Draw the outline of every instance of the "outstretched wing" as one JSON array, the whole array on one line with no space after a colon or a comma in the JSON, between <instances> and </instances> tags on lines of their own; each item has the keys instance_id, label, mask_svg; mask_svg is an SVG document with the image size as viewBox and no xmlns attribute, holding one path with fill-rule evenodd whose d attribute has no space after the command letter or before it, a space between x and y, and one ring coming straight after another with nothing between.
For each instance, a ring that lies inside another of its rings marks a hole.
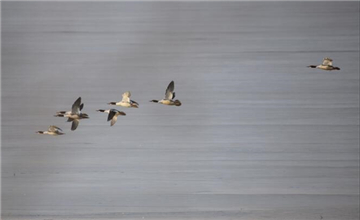
<instances>
[{"instance_id":1,"label":"outstretched wing","mask_svg":"<svg viewBox=\"0 0 360 220\"><path fill-rule=\"evenodd\" d=\"M112 126L116 123L117 119L117 115L113 115L115 116L111 119L111 121L110 125Z\"/></svg>"},{"instance_id":2,"label":"outstretched wing","mask_svg":"<svg viewBox=\"0 0 360 220\"><path fill-rule=\"evenodd\" d=\"M107 122L108 121L112 120L116 113L117 112L113 109L110 109L108 116Z\"/></svg>"},{"instance_id":3,"label":"outstretched wing","mask_svg":"<svg viewBox=\"0 0 360 220\"><path fill-rule=\"evenodd\" d=\"M333 60L327 57L325 58L324 59L322 65L327 66L332 66L332 62Z\"/></svg>"},{"instance_id":4,"label":"outstretched wing","mask_svg":"<svg viewBox=\"0 0 360 220\"><path fill-rule=\"evenodd\" d=\"M174 92L174 81L171 81L166 90L165 95L165 99L170 100L172 100L174 97L173 90Z\"/></svg>"},{"instance_id":5,"label":"outstretched wing","mask_svg":"<svg viewBox=\"0 0 360 220\"><path fill-rule=\"evenodd\" d=\"M74 120L73 120L71 128L72 131L76 130L77 126L78 128L79 121L80 120L76 119Z\"/></svg>"},{"instance_id":6,"label":"outstretched wing","mask_svg":"<svg viewBox=\"0 0 360 220\"><path fill-rule=\"evenodd\" d=\"M122 94L122 101L124 102L128 102L129 103L130 102L130 98L131 94L130 91L128 91Z\"/></svg>"},{"instance_id":7,"label":"outstretched wing","mask_svg":"<svg viewBox=\"0 0 360 220\"><path fill-rule=\"evenodd\" d=\"M49 125L48 131L53 132L61 131L63 130L58 127L53 125L51 125L50 127Z\"/></svg>"},{"instance_id":8,"label":"outstretched wing","mask_svg":"<svg viewBox=\"0 0 360 220\"><path fill-rule=\"evenodd\" d=\"M72 108L71 113L74 114L79 114L80 112L81 97L79 97L74 103L72 106Z\"/></svg>"}]
</instances>

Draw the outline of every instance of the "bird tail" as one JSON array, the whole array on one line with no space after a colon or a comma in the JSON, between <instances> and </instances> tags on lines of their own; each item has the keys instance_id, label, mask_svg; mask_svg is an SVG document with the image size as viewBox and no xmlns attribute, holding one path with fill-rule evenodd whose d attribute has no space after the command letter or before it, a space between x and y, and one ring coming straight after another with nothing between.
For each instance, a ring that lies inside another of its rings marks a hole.
<instances>
[{"instance_id":1,"label":"bird tail","mask_svg":"<svg viewBox=\"0 0 360 220\"><path fill-rule=\"evenodd\" d=\"M136 108L138 108L138 105L133 103L131 103L131 107Z\"/></svg>"},{"instance_id":2,"label":"bird tail","mask_svg":"<svg viewBox=\"0 0 360 220\"><path fill-rule=\"evenodd\" d=\"M55 113L57 114L53 116L57 117L64 117L64 116L66 113L66 111L60 111Z\"/></svg>"}]
</instances>

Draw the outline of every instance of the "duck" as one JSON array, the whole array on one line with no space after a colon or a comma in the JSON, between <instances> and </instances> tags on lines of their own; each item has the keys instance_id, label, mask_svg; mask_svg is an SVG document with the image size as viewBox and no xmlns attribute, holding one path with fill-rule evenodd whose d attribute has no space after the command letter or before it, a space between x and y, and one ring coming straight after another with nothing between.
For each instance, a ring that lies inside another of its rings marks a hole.
<instances>
[{"instance_id":1,"label":"duck","mask_svg":"<svg viewBox=\"0 0 360 220\"><path fill-rule=\"evenodd\" d=\"M77 129L80 119L89 119L89 118L88 114L80 112L83 109L84 105L85 104L81 103L81 97L79 97L74 103L72 106L72 107L71 111L60 111L56 113L55 117L63 117L68 118L67 122L72 122L71 130L73 131Z\"/></svg>"},{"instance_id":2,"label":"duck","mask_svg":"<svg viewBox=\"0 0 360 220\"><path fill-rule=\"evenodd\" d=\"M332 65L332 61L334 60L330 59L332 58L326 57L323 59L323 63L319 65L311 65L307 67L311 68L315 68L325 70L331 71L332 70L340 70L340 68L339 67L335 67Z\"/></svg>"},{"instance_id":3,"label":"duck","mask_svg":"<svg viewBox=\"0 0 360 220\"><path fill-rule=\"evenodd\" d=\"M47 131L38 131L35 133L41 134L45 134L54 136L63 135L66 133L63 133L62 129L61 129L58 127L54 125L52 125L50 126L49 127Z\"/></svg>"},{"instance_id":4,"label":"duck","mask_svg":"<svg viewBox=\"0 0 360 220\"><path fill-rule=\"evenodd\" d=\"M139 106L139 104L135 101L130 99L131 95L130 91L128 91L122 94L122 100L118 102L111 102L107 104L110 105L114 105L130 108L138 108Z\"/></svg>"},{"instance_id":5,"label":"duck","mask_svg":"<svg viewBox=\"0 0 360 220\"><path fill-rule=\"evenodd\" d=\"M172 100L175 98L175 94L174 89L175 88L174 81L171 81L168 86L165 92L165 98L160 100L152 100L149 102L159 103L159 104L180 106L182 105L180 101L178 100Z\"/></svg>"},{"instance_id":6,"label":"duck","mask_svg":"<svg viewBox=\"0 0 360 220\"><path fill-rule=\"evenodd\" d=\"M110 109L106 110L100 109L95 111L101 112L108 113L108 117L107 121L110 121L111 120L110 126L112 126L116 123L117 119L118 116L120 115L124 116L127 114L124 112L120 111L116 109Z\"/></svg>"}]
</instances>

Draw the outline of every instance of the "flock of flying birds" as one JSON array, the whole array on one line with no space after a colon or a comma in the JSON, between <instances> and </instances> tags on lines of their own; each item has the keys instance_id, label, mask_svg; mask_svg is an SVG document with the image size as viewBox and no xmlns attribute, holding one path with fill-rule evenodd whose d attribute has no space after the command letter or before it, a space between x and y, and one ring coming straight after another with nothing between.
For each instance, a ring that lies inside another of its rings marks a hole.
<instances>
[{"instance_id":1,"label":"flock of flying birds","mask_svg":"<svg viewBox=\"0 0 360 220\"><path fill-rule=\"evenodd\" d=\"M71 130L75 130L78 126L81 119L88 119L89 117L86 113L82 113L81 111L85 105L81 101L81 96L73 103L71 111L60 111L56 113L55 117L63 117L68 118L67 122L72 122ZM160 100L151 100L150 102L158 103L166 105L170 105L181 106L181 102L178 100L174 100L175 96L174 87L174 81L171 81L166 90L165 94L165 98ZM139 104L135 101L130 99L131 93L128 91L122 94L122 100L119 102L111 102L107 104L125 107L130 108L138 108ZM95 111L107 113L108 115L107 121L111 121L109 126L113 126L116 122L119 115L124 116L127 114L114 108L105 110L101 109ZM325 57L321 65L311 65L307 67L314 68L331 71L332 70L340 70L340 67L334 67L332 63L333 60L327 57ZM46 134L56 136L66 134L60 128L52 124L47 131L37 131L38 134Z\"/></svg>"},{"instance_id":2,"label":"flock of flying birds","mask_svg":"<svg viewBox=\"0 0 360 220\"><path fill-rule=\"evenodd\" d=\"M89 119L88 114L81 112L84 106L84 103L81 103L81 96L74 103L70 111L60 111L56 113L55 117L62 117L67 118L67 122L72 122L71 129L72 131L76 130L78 126L81 119ZM171 81L167 88L165 92L165 98L160 100L153 100L149 101L152 102L166 105L177 106L181 106L181 102L178 100L174 100L175 96L174 87L174 81ZM120 106L130 108L138 108L139 104L135 101L130 99L131 93L128 91L122 94L122 100L118 102L111 102L107 104L111 105ZM101 108L95 111L107 113L108 115L107 121L111 121L109 126L113 126L116 122L119 115L124 116L127 114L126 113L113 108L105 110ZM47 131L38 131L35 133L42 134L46 134L54 136L61 135L65 134L62 129L52 124Z\"/></svg>"}]
</instances>

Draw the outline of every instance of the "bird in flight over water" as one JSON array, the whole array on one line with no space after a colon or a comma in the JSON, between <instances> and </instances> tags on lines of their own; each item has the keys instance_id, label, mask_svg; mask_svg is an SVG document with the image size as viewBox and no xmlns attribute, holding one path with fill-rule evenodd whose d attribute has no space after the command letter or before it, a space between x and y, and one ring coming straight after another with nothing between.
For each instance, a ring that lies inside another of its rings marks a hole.
<instances>
[{"instance_id":1,"label":"bird in flight over water","mask_svg":"<svg viewBox=\"0 0 360 220\"><path fill-rule=\"evenodd\" d=\"M335 67L332 65L332 61L334 61L330 58L327 57L323 59L323 63L319 65L311 65L307 67L311 68L315 68L325 70L331 71L332 70L340 70L340 68L339 67Z\"/></svg>"},{"instance_id":2,"label":"bird in flight over water","mask_svg":"<svg viewBox=\"0 0 360 220\"><path fill-rule=\"evenodd\" d=\"M114 105L130 108L138 108L139 104L135 101L130 99L131 95L130 91L128 91L122 94L122 100L118 102L113 102L107 103L110 105Z\"/></svg>"},{"instance_id":3,"label":"bird in flight over water","mask_svg":"<svg viewBox=\"0 0 360 220\"><path fill-rule=\"evenodd\" d=\"M178 100L172 100L175 98L175 94L174 89L175 88L174 81L171 81L167 88L165 92L165 98L160 100L152 100L149 102L161 103L159 104L170 105L181 106L181 102Z\"/></svg>"},{"instance_id":4,"label":"bird in flight over water","mask_svg":"<svg viewBox=\"0 0 360 220\"><path fill-rule=\"evenodd\" d=\"M85 104L81 103L81 97L79 97L74 103L72 106L72 107L71 111L61 111L57 112L55 116L58 117L63 117L68 118L67 122L72 122L71 130L74 131L78 126L80 119L88 119L89 117L86 113L82 113L81 110L83 109L84 105Z\"/></svg>"},{"instance_id":5,"label":"bird in flight over water","mask_svg":"<svg viewBox=\"0 0 360 220\"><path fill-rule=\"evenodd\" d=\"M120 115L125 116L126 114L125 112L119 111L115 109L110 109L106 110L100 109L96 111L101 112L108 113L108 117L107 121L110 121L111 120L110 126L112 126L116 123L117 119L118 116Z\"/></svg>"},{"instance_id":6,"label":"bird in flight over water","mask_svg":"<svg viewBox=\"0 0 360 220\"><path fill-rule=\"evenodd\" d=\"M61 129L58 127L54 125L53 125L49 126L49 127L47 131L38 131L35 133L42 134L46 134L54 136L66 134L64 133L63 133L62 129Z\"/></svg>"}]
</instances>

